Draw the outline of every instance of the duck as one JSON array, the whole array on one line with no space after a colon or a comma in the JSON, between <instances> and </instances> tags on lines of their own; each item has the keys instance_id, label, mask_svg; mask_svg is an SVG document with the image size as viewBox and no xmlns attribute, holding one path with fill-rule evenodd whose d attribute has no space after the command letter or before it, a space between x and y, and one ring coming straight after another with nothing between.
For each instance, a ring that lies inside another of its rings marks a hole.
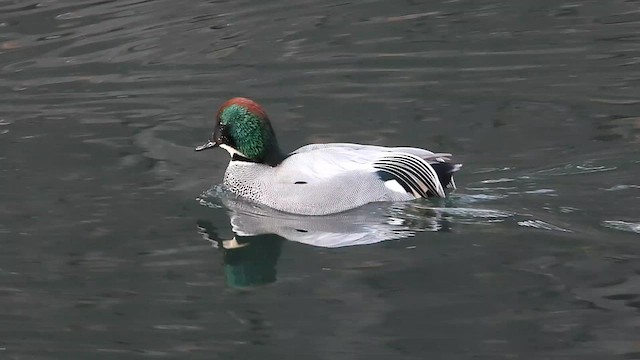
<instances>
[{"instance_id":1,"label":"duck","mask_svg":"<svg viewBox=\"0 0 640 360\"><path fill-rule=\"evenodd\" d=\"M456 189L453 175L463 165L450 162L450 153L435 153L425 149L413 147L390 147L352 143L326 143L305 145L290 153L282 153L268 116L263 107L253 100L243 97L234 97L223 103L217 111L213 134L207 142L196 147L194 151L202 151L219 147L227 151L231 158L224 174L222 186L228 191L241 198L282 212L303 215L325 215L338 213L357 208L369 203L409 201L422 198L445 198L448 192Z\"/></svg>"}]
</instances>

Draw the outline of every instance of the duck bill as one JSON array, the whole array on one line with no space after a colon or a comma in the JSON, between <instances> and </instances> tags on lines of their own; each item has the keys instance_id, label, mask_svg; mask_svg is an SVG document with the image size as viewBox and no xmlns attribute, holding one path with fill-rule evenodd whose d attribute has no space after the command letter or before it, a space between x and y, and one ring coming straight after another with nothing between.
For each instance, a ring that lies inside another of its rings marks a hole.
<instances>
[{"instance_id":1,"label":"duck bill","mask_svg":"<svg viewBox=\"0 0 640 360\"><path fill-rule=\"evenodd\" d=\"M196 147L195 150L196 151L200 151L217 147L220 145L216 142L210 140L206 143Z\"/></svg>"}]
</instances>

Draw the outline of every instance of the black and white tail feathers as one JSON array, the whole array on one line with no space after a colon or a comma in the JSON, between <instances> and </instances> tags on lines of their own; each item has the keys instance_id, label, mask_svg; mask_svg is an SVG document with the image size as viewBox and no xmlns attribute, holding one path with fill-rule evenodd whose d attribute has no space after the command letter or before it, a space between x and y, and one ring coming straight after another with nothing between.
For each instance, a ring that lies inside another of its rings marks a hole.
<instances>
[{"instance_id":1,"label":"black and white tail feathers","mask_svg":"<svg viewBox=\"0 0 640 360\"><path fill-rule=\"evenodd\" d=\"M452 176L455 171L459 170L462 165L445 162L436 162L430 163L419 157L411 154L403 153L395 153L386 155L374 162L373 166L378 170L378 174L383 181L395 180L399 184L408 192L417 197L446 197L444 188L455 189L455 183Z\"/></svg>"},{"instance_id":2,"label":"black and white tail feathers","mask_svg":"<svg viewBox=\"0 0 640 360\"><path fill-rule=\"evenodd\" d=\"M453 178L453 173L459 170L463 166L460 164L456 164L445 162L438 162L436 163L432 163L430 164L433 168L437 174L440 182L444 187L454 190L457 189Z\"/></svg>"}]
</instances>

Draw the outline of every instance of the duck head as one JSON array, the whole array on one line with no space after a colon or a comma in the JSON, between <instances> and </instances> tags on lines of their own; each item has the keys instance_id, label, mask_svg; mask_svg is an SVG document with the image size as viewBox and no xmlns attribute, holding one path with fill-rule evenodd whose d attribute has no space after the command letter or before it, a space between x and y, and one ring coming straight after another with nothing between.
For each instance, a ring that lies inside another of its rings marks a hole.
<instances>
[{"instance_id":1,"label":"duck head","mask_svg":"<svg viewBox=\"0 0 640 360\"><path fill-rule=\"evenodd\" d=\"M212 137L208 142L195 148L196 152L213 148L220 147L228 151L233 160L255 162L275 166L283 160L283 156L280 150L274 133L267 115L261 106L252 100L240 97L235 97L222 104L216 115L216 123Z\"/></svg>"}]
</instances>

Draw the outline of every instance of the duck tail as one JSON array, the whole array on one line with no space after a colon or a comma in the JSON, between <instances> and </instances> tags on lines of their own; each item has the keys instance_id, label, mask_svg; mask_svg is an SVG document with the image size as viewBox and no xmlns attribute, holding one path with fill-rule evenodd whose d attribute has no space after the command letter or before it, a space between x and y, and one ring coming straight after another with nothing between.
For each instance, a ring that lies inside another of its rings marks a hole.
<instances>
[{"instance_id":1,"label":"duck tail","mask_svg":"<svg viewBox=\"0 0 640 360\"><path fill-rule=\"evenodd\" d=\"M455 190L456 188L455 182L453 178L453 173L457 172L462 166L462 164L456 164L445 162L437 162L429 164L432 166L436 173L440 182L444 188Z\"/></svg>"}]
</instances>

